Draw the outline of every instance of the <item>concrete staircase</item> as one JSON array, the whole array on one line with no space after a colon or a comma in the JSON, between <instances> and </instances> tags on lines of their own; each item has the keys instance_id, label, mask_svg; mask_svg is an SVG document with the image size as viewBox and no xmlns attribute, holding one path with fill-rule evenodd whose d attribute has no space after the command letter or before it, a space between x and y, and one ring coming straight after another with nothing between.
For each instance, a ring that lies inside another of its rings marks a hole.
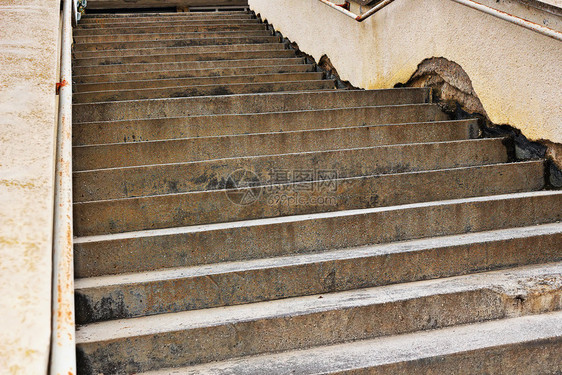
<instances>
[{"instance_id":1,"label":"concrete staircase","mask_svg":"<svg viewBox=\"0 0 562 375\"><path fill-rule=\"evenodd\" d=\"M545 191L544 160L513 162L509 139L481 138L477 120L451 120L432 103L429 89L339 90L248 12L161 14L111 14L86 16L75 31L74 178L75 256L78 361L80 374L330 374L495 373L516 374L561 373L562 337L562 191Z\"/></svg>"}]
</instances>

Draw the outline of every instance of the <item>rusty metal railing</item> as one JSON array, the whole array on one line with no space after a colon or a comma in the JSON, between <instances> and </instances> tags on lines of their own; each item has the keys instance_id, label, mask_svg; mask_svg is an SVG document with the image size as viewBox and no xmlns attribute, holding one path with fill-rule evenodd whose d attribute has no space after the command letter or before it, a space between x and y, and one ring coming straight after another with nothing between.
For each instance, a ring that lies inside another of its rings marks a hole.
<instances>
[{"instance_id":1,"label":"rusty metal railing","mask_svg":"<svg viewBox=\"0 0 562 375\"><path fill-rule=\"evenodd\" d=\"M72 193L72 73L71 66L72 26L79 18L77 11L75 0L63 0L61 47L60 81L57 85L59 92L59 112L58 117L55 180L55 196L53 242L52 326L51 341L50 375L71 375L76 374L74 295L73 242Z\"/></svg>"},{"instance_id":2,"label":"rusty metal railing","mask_svg":"<svg viewBox=\"0 0 562 375\"><path fill-rule=\"evenodd\" d=\"M487 6L472 0L451 0L453 1L466 6L480 11L506 21L558 40L562 41L562 33L542 25L533 22ZM390 4L396 0L384 0L365 13L358 15L328 0L319 0L319 1L360 22L362 22Z\"/></svg>"}]
</instances>

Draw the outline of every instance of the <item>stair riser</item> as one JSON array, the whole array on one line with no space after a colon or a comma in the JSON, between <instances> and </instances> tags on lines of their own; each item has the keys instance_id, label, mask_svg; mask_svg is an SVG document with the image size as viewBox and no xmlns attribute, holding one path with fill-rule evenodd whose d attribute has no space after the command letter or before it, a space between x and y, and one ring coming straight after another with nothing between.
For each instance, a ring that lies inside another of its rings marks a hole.
<instances>
[{"instance_id":1,"label":"stair riser","mask_svg":"<svg viewBox=\"0 0 562 375\"><path fill-rule=\"evenodd\" d=\"M245 22L239 22L227 20L222 21L217 20L206 22L195 22L187 20L181 20L177 21L171 20L167 22L143 22L142 24L132 23L118 23L111 25L97 24L93 23L87 24L80 22L78 27L74 29L74 32L84 35L109 34L114 34L127 32L131 32L135 33L139 30L157 30L165 28L180 28L180 31L190 32L194 32L210 30L221 30L219 31L246 29L264 29L267 27L263 24L249 20Z\"/></svg>"},{"instance_id":2,"label":"stair riser","mask_svg":"<svg viewBox=\"0 0 562 375\"><path fill-rule=\"evenodd\" d=\"M250 44L259 43L273 43L280 42L280 38L276 36L266 36L252 36L230 37L208 38L184 38L165 40L165 39L153 41L130 41L118 42L100 43L78 44L74 45L74 51L78 52L85 51L99 51L102 56L104 50L128 49L147 48L167 48L191 46L216 45ZM114 61L121 61L117 59Z\"/></svg>"},{"instance_id":3,"label":"stair riser","mask_svg":"<svg viewBox=\"0 0 562 375\"><path fill-rule=\"evenodd\" d=\"M447 120L447 115L436 106L432 104L417 104L411 105L347 108L296 112L268 113L245 115L219 115L156 119L150 120L137 120L103 123L93 123L74 125L73 131L74 145L145 141L179 138L261 133L303 130L326 129L330 128L388 124L403 124L398 126L394 136L412 134L406 130L413 126L419 126L421 130L432 126L427 124L415 123L421 121L425 122ZM423 140L424 131L420 131L417 139ZM470 134L470 138L476 137L479 133ZM410 125L405 123L414 123Z\"/></svg>"},{"instance_id":4,"label":"stair riser","mask_svg":"<svg viewBox=\"0 0 562 375\"><path fill-rule=\"evenodd\" d=\"M74 57L80 59L104 57L120 57L143 56L149 56L169 54L191 54L195 53L222 52L230 51L231 52L243 50L243 49L255 51L274 50L283 50L287 48L285 44L274 42L276 43L264 43L240 45L235 44L231 45L207 45L199 46L151 48L107 50L101 51L90 51L74 52Z\"/></svg>"},{"instance_id":5,"label":"stair riser","mask_svg":"<svg viewBox=\"0 0 562 375\"><path fill-rule=\"evenodd\" d=\"M141 21L133 20L135 21L119 20L112 22L80 22L79 29L102 29L104 28L109 29L114 29L126 27L155 27L173 25L179 24L189 26L225 25L235 25L256 24L260 24L259 19L244 18L218 19L209 21L204 19L175 18L173 19L168 19L156 20L152 19Z\"/></svg>"},{"instance_id":6,"label":"stair riser","mask_svg":"<svg viewBox=\"0 0 562 375\"><path fill-rule=\"evenodd\" d=\"M341 128L337 129L295 132L263 133L248 135L181 139L153 142L134 142L115 144L77 147L73 148L74 165L75 171L106 168L196 161L253 156L310 152L416 143L454 141L474 138L478 133L477 123L472 120L462 122L451 122Z\"/></svg>"},{"instance_id":7,"label":"stair riser","mask_svg":"<svg viewBox=\"0 0 562 375\"><path fill-rule=\"evenodd\" d=\"M487 289L476 289L371 305L317 312L300 315L236 322L226 325L219 325L124 339L118 339L107 342L78 344L78 363L85 373L113 373L122 374L168 367L183 366L263 353L290 350L404 333L516 316L523 313L512 311L519 302L518 297ZM551 290L543 292L537 290L537 295L525 302L525 307L534 303L534 313L557 310L562 307L561 290ZM131 350L136 354L133 358L130 354Z\"/></svg>"},{"instance_id":8,"label":"stair riser","mask_svg":"<svg viewBox=\"0 0 562 375\"><path fill-rule=\"evenodd\" d=\"M475 374L482 373L483 369L487 374L508 375L551 374L557 374L562 372L562 366L559 361L562 344L562 337L553 339L538 340L519 344L512 344L496 347L479 349L451 355L440 356L374 367L359 369L330 372L330 375L381 375L394 374L398 375L421 374Z\"/></svg>"},{"instance_id":9,"label":"stair riser","mask_svg":"<svg viewBox=\"0 0 562 375\"><path fill-rule=\"evenodd\" d=\"M82 324L113 319L119 319L156 314L242 304L285 298L334 292L435 278L447 277L502 268L532 264L562 261L562 251L557 247L562 241L562 232L554 234L426 249L419 251L374 255L358 258L341 259L280 267L263 268L169 280L80 289L76 289L77 323Z\"/></svg>"},{"instance_id":10,"label":"stair riser","mask_svg":"<svg viewBox=\"0 0 562 375\"><path fill-rule=\"evenodd\" d=\"M408 104L424 103L429 101L429 89L392 89L372 91L354 90L346 91L299 93L290 93L266 95L245 95L191 98L178 98L147 101L137 101L110 103L73 105L73 123L117 120L191 116L197 115L234 114L287 111L287 109L294 111L302 110L368 106Z\"/></svg>"},{"instance_id":11,"label":"stair riser","mask_svg":"<svg viewBox=\"0 0 562 375\"><path fill-rule=\"evenodd\" d=\"M100 58L75 59L74 62L76 67L84 66L88 66L138 64L157 64L179 62L199 61L236 60L264 59L287 58L292 58L296 56L294 50L266 50L264 51L232 52L212 52L197 54L169 54L150 56L116 57ZM270 43L270 41L264 41L264 43ZM247 43L252 41L243 41Z\"/></svg>"},{"instance_id":12,"label":"stair riser","mask_svg":"<svg viewBox=\"0 0 562 375\"><path fill-rule=\"evenodd\" d=\"M175 233L109 240L93 239L87 242L75 241L75 277L85 277L177 267L304 253L427 237L526 226L559 221L562 217L559 208L562 204L562 195L538 195L530 197L492 199L485 201L462 201L436 205L423 205L344 216L336 215L306 220L256 223L250 226L243 224L199 231L179 231Z\"/></svg>"},{"instance_id":13,"label":"stair riser","mask_svg":"<svg viewBox=\"0 0 562 375\"><path fill-rule=\"evenodd\" d=\"M181 87L136 89L121 91L102 91L96 92L78 93L73 96L73 103L80 103L105 102L116 101L150 99L172 98L204 96L265 93L322 90L331 90L335 89L335 82L331 80L306 80L293 82L289 81L283 82L243 83L223 84L197 85Z\"/></svg>"},{"instance_id":14,"label":"stair riser","mask_svg":"<svg viewBox=\"0 0 562 375\"><path fill-rule=\"evenodd\" d=\"M223 191L158 196L121 200L81 203L74 205L75 233L87 235L126 231L228 222L263 218L390 206L413 203L540 190L544 185L544 169L542 163L534 163L526 166L505 166L409 174L384 175L366 179L329 181L336 186L319 188L319 183L301 184L297 187L289 187L288 191L281 187L260 189L246 189L228 194ZM259 200L244 193L259 190ZM171 185L174 183L164 180L162 185ZM250 204L243 200L249 198Z\"/></svg>"},{"instance_id":15,"label":"stair riser","mask_svg":"<svg viewBox=\"0 0 562 375\"><path fill-rule=\"evenodd\" d=\"M146 22L165 22L190 21L201 22L199 21L216 22L239 20L244 21L251 20L258 21L252 14L238 14L196 15L190 14L188 15L157 15L144 17L140 16L133 17L129 16L123 17L85 17L80 20L80 25L85 25L94 24L99 27L107 26L124 23L134 25L142 24Z\"/></svg>"},{"instance_id":16,"label":"stair riser","mask_svg":"<svg viewBox=\"0 0 562 375\"><path fill-rule=\"evenodd\" d=\"M209 25L191 26L187 24L183 24L176 22L170 22L168 23L163 23L158 26L146 27L135 25L117 28L88 28L78 27L73 30L73 36L78 37L110 35L139 34L150 34L197 32L220 32L239 31L262 30L267 30L267 26L263 24L242 24L238 25L234 24L230 25Z\"/></svg>"},{"instance_id":17,"label":"stair riser","mask_svg":"<svg viewBox=\"0 0 562 375\"><path fill-rule=\"evenodd\" d=\"M234 10L230 11L221 11L221 14L214 11L197 12L193 13L185 12L158 12L136 13L111 13L89 14L83 15L83 19L97 19L118 18L133 19L137 17L187 17L191 16L198 17L206 16L214 17L223 15L227 16L240 15L244 15L253 14L242 10Z\"/></svg>"},{"instance_id":18,"label":"stair riser","mask_svg":"<svg viewBox=\"0 0 562 375\"><path fill-rule=\"evenodd\" d=\"M151 177L166 176L167 181L174 181L182 191L190 191L224 189L228 178L234 171L245 170L255 174L262 184L272 181L272 171L324 170L336 173L339 178L355 177L386 173L396 173L508 162L507 153L501 139L483 139L468 142L449 142L378 146L366 148L272 155L254 156L224 159L216 159L190 162L178 152L176 159L171 155L161 162L182 164L152 165L140 168L109 170L95 170L105 168L126 167L121 159L99 158L95 159L79 158L74 161L75 171L87 170L92 171L89 176L97 176L92 182L100 183L100 177L113 184L126 180L133 186L140 181L138 177L144 174ZM132 163L142 166L141 160L136 162L133 157ZM100 186L95 184L88 186Z\"/></svg>"},{"instance_id":19,"label":"stair riser","mask_svg":"<svg viewBox=\"0 0 562 375\"><path fill-rule=\"evenodd\" d=\"M210 69L233 68L244 67L273 66L286 65L304 63L304 59L293 57L287 58L274 57L270 58L260 58L240 60L221 60L199 61L189 61L149 64L100 65L80 67L73 67L74 76L81 76L95 74L118 74L135 73L142 74L146 72L160 71L163 75L167 71L203 69Z\"/></svg>"},{"instance_id":20,"label":"stair riser","mask_svg":"<svg viewBox=\"0 0 562 375\"><path fill-rule=\"evenodd\" d=\"M265 66L261 67L250 67L207 69L181 70L173 71L159 71L140 73L121 73L81 76L75 76L74 79L78 87L82 84L94 84L98 85L106 83L113 83L131 81L139 81L144 80L148 81L161 79L204 78L227 76L252 75L269 74L294 73L310 72L314 71L314 66L310 64L299 64L297 65Z\"/></svg>"},{"instance_id":21,"label":"stair riser","mask_svg":"<svg viewBox=\"0 0 562 375\"><path fill-rule=\"evenodd\" d=\"M226 31L204 32L199 32L191 33L187 32L165 33L154 33L148 34L144 33L138 34L116 34L97 36L74 36L76 46L88 47L83 44L99 44L103 45L112 43L125 42L150 42L162 40L206 39L211 38L232 38L258 36L272 36L272 32L269 30L244 30L240 31Z\"/></svg>"},{"instance_id":22,"label":"stair riser","mask_svg":"<svg viewBox=\"0 0 562 375\"><path fill-rule=\"evenodd\" d=\"M269 74L246 76L205 77L203 78L180 78L164 80L147 80L131 82L114 82L99 84L79 84L75 86L76 92L80 93L85 92L119 90L126 90L156 88L168 88L176 86L209 85L218 85L248 83L271 82L281 82L283 81L290 82L310 80L322 80L323 76L323 72L308 72L306 73L276 74Z\"/></svg>"}]
</instances>

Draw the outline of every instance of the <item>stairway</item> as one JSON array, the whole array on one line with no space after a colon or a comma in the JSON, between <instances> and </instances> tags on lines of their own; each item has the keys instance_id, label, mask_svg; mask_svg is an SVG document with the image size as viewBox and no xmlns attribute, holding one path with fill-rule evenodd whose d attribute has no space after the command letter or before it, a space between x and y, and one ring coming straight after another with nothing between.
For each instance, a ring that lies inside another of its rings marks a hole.
<instances>
[{"instance_id":1,"label":"stairway","mask_svg":"<svg viewBox=\"0 0 562 375\"><path fill-rule=\"evenodd\" d=\"M429 89L340 90L249 12L219 12L215 13L105 14L85 16L74 32L74 70L73 143L77 351L79 374L346 374L479 373L531 374L561 373L562 325L562 191L545 190L544 160L513 161L509 139L481 137L476 119L452 120L432 103Z\"/></svg>"}]
</instances>

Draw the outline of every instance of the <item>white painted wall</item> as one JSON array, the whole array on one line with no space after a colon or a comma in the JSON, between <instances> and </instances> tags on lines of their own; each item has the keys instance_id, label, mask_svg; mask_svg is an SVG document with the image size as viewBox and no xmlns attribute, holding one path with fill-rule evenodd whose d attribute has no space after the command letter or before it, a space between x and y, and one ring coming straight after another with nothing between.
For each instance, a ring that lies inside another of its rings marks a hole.
<instances>
[{"instance_id":1,"label":"white painted wall","mask_svg":"<svg viewBox=\"0 0 562 375\"><path fill-rule=\"evenodd\" d=\"M51 256L56 117L57 45L59 33L59 0L2 0L0 4L0 374L46 374L49 352L51 309Z\"/></svg>"},{"instance_id":2,"label":"white painted wall","mask_svg":"<svg viewBox=\"0 0 562 375\"><path fill-rule=\"evenodd\" d=\"M291 40L297 42L300 48L318 61L323 54L328 56L342 78L359 87L371 89L393 87L396 83L407 82L422 60L432 57L444 57L461 65L471 79L475 90L491 120L498 124L508 124L520 129L531 139L548 139L562 144L562 43L558 41L448 0L397 0L364 22L359 23L315 0L249 0L250 7Z\"/></svg>"}]
</instances>

